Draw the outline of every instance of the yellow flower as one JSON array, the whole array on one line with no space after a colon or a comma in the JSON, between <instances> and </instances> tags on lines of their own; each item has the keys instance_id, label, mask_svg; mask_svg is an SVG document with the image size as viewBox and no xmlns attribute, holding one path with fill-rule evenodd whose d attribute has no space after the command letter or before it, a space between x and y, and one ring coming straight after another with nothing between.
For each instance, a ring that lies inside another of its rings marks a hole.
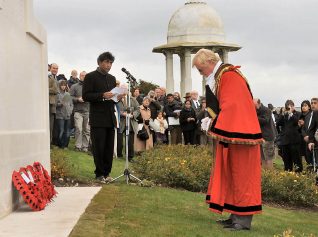
<instances>
[{"instance_id":1,"label":"yellow flower","mask_svg":"<svg viewBox=\"0 0 318 237\"><path fill-rule=\"evenodd\" d=\"M296 183L297 181L295 178L294 182Z\"/></svg>"}]
</instances>

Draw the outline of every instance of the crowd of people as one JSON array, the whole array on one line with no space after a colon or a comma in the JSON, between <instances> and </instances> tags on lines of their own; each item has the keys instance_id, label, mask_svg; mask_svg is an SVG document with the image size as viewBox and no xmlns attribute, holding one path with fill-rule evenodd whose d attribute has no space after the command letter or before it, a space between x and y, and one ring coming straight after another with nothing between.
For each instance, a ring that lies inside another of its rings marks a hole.
<instances>
[{"instance_id":1,"label":"crowd of people","mask_svg":"<svg viewBox=\"0 0 318 237\"><path fill-rule=\"evenodd\" d=\"M209 116L206 105L206 98L198 95L198 91L187 92L185 96L181 99L180 92L166 94L165 87L159 87L144 94L139 87L135 87L130 96L130 104L127 100L128 96L125 96L115 104L115 110L117 121L116 138L114 142L114 156L123 158L127 118L129 122L128 157L130 162L134 156L145 150L150 149L156 144L179 144L202 145L212 144L212 140L207 134L207 129L202 125L202 121ZM293 100L287 100L284 107L274 108L272 104L265 107L257 97L254 102L262 132L264 142L261 150L262 164L264 168L273 168L273 160L275 156L275 147L278 147L278 154L283 158L285 171L303 172L302 158L303 156L308 166L313 166L313 149L316 142L315 137L318 127L318 98L303 101L300 106L300 111L296 110ZM51 143L61 148L68 147L70 136L74 133L75 141L75 150L79 151L88 152L90 147L89 102L84 101L82 95L82 87L87 72L82 71L77 79L78 74L77 70L72 70L69 80L62 74L57 75L59 66L54 63L49 65L50 119ZM144 128L148 134L147 140L138 136L138 132ZM120 84L117 80L116 87Z\"/></svg>"},{"instance_id":2,"label":"crowd of people","mask_svg":"<svg viewBox=\"0 0 318 237\"><path fill-rule=\"evenodd\" d=\"M182 99L179 92L167 94L165 87L159 87L144 94L138 86L132 90L130 97L130 103L128 103L128 96L122 97L115 105L114 111L117 116L115 150L114 154L118 157L123 157L126 128L126 119L130 120L129 129L129 145L128 156L130 161L137 154L143 151L151 148L156 144L176 144L207 145L210 140L201 126L201 120L209 116L206 110L206 101L204 97L199 97L198 92L194 91L188 92ZM90 147L89 102L83 100L82 89L86 74L83 70L78 77L77 70L72 70L70 78L67 80L64 75L58 74L58 64L52 63L49 68L50 118L50 125L51 143L61 148L68 147L71 134L74 133L75 139L75 150L87 152ZM138 132L144 127L148 134L148 138L144 140L138 136ZM116 86L121 85L118 80Z\"/></svg>"}]
</instances>

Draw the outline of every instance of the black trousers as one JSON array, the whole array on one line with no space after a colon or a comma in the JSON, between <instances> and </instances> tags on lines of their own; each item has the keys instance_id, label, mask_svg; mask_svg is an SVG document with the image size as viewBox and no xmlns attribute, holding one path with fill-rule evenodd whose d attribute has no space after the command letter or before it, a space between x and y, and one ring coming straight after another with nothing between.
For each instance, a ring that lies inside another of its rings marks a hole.
<instances>
[{"instance_id":1,"label":"black trousers","mask_svg":"<svg viewBox=\"0 0 318 237\"><path fill-rule=\"evenodd\" d=\"M302 172L303 168L299 148L300 150L300 145L298 144L289 144L287 145L283 145L282 148L282 156L284 164L284 170L287 171L293 171L294 165L296 166L295 172Z\"/></svg>"},{"instance_id":2,"label":"black trousers","mask_svg":"<svg viewBox=\"0 0 318 237\"><path fill-rule=\"evenodd\" d=\"M92 150L95 166L95 173L96 177L103 176L108 176L111 171L112 167L114 148L114 140L115 130L114 128L100 127L91 127L91 132Z\"/></svg>"},{"instance_id":3,"label":"black trousers","mask_svg":"<svg viewBox=\"0 0 318 237\"><path fill-rule=\"evenodd\" d=\"M128 158L130 162L134 156L134 134L136 134L132 131L130 131L129 134L128 150Z\"/></svg>"},{"instance_id":4,"label":"black trousers","mask_svg":"<svg viewBox=\"0 0 318 237\"><path fill-rule=\"evenodd\" d=\"M184 144L186 145L191 144L189 145L194 145L195 143L194 144L195 134L195 130L191 130L187 131L183 131L184 140Z\"/></svg>"},{"instance_id":5,"label":"black trousers","mask_svg":"<svg viewBox=\"0 0 318 237\"><path fill-rule=\"evenodd\" d=\"M124 133L121 133L117 131L117 155L118 157L122 157L123 155L123 139Z\"/></svg>"}]
</instances>

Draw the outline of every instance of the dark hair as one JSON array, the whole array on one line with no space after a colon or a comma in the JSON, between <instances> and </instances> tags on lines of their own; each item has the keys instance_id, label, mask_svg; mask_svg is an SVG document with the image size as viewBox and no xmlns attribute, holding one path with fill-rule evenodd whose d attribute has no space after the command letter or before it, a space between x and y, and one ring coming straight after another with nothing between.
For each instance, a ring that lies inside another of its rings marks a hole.
<instances>
[{"instance_id":1,"label":"dark hair","mask_svg":"<svg viewBox=\"0 0 318 237\"><path fill-rule=\"evenodd\" d=\"M184 104L187 104L185 103L189 102L191 106L191 101L189 100L185 100Z\"/></svg>"},{"instance_id":2,"label":"dark hair","mask_svg":"<svg viewBox=\"0 0 318 237\"><path fill-rule=\"evenodd\" d=\"M274 108L273 104L269 103L268 106L269 109L271 110L275 109Z\"/></svg>"},{"instance_id":3,"label":"dark hair","mask_svg":"<svg viewBox=\"0 0 318 237\"><path fill-rule=\"evenodd\" d=\"M167 97L174 97L174 95L170 93L165 96Z\"/></svg>"},{"instance_id":4,"label":"dark hair","mask_svg":"<svg viewBox=\"0 0 318 237\"><path fill-rule=\"evenodd\" d=\"M285 103L285 108L288 109L290 105L294 106L294 102L291 100L287 100Z\"/></svg>"},{"instance_id":5,"label":"dark hair","mask_svg":"<svg viewBox=\"0 0 318 237\"><path fill-rule=\"evenodd\" d=\"M115 58L110 52L105 52L101 54L100 54L97 59L97 62L98 64L106 60L113 62L114 62Z\"/></svg>"},{"instance_id":6,"label":"dark hair","mask_svg":"<svg viewBox=\"0 0 318 237\"><path fill-rule=\"evenodd\" d=\"M304 100L301 104L301 108L302 108L304 104L308 104L306 105L310 108L308 109L311 110L311 106L310 101L306 100Z\"/></svg>"}]
</instances>

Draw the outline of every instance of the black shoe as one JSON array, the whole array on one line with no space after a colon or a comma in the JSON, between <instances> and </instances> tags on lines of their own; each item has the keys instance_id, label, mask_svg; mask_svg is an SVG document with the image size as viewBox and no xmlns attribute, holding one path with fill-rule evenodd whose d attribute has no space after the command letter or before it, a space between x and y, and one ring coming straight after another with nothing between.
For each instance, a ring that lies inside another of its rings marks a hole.
<instances>
[{"instance_id":1,"label":"black shoe","mask_svg":"<svg viewBox=\"0 0 318 237\"><path fill-rule=\"evenodd\" d=\"M230 231L235 231L246 230L250 230L250 228L245 227L240 224L236 223L235 223L228 225L224 225L223 228L228 229Z\"/></svg>"},{"instance_id":2,"label":"black shoe","mask_svg":"<svg viewBox=\"0 0 318 237\"><path fill-rule=\"evenodd\" d=\"M220 220L216 220L216 223L223 225L229 225L233 224L233 223L232 219L218 219Z\"/></svg>"}]
</instances>

